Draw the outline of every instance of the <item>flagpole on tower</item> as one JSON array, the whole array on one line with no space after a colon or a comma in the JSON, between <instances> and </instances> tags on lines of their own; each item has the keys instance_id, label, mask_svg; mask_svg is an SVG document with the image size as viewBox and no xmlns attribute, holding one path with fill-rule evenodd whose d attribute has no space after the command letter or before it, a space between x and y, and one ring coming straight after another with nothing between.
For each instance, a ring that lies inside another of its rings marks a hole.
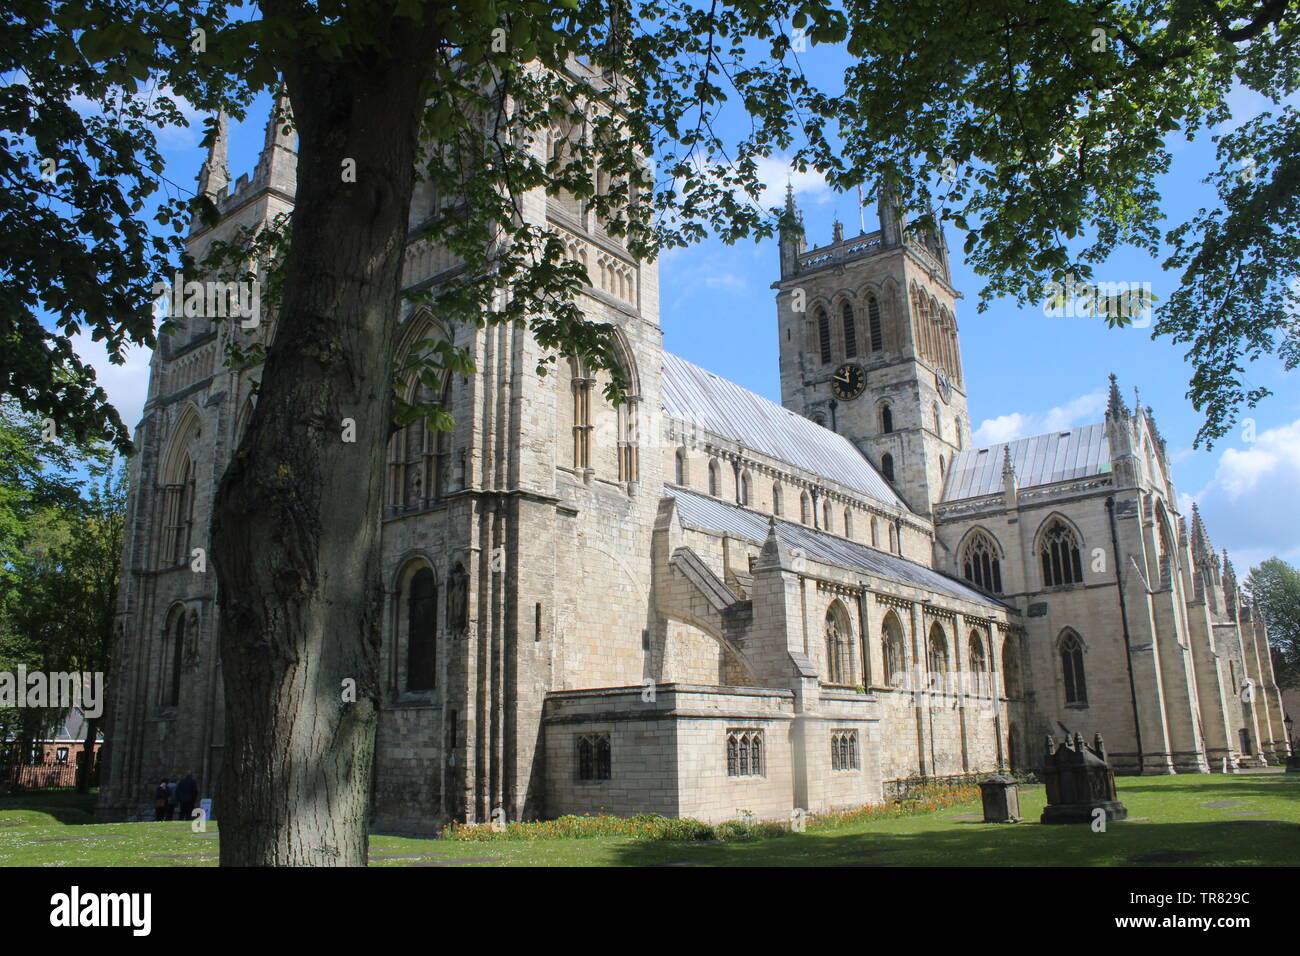
<instances>
[{"instance_id":1,"label":"flagpole on tower","mask_svg":"<svg viewBox=\"0 0 1300 956\"><path fill-rule=\"evenodd\" d=\"M865 235L865 224L864 205L861 184L859 183L857 187L857 192L859 209L860 227L861 234Z\"/></svg>"}]
</instances>

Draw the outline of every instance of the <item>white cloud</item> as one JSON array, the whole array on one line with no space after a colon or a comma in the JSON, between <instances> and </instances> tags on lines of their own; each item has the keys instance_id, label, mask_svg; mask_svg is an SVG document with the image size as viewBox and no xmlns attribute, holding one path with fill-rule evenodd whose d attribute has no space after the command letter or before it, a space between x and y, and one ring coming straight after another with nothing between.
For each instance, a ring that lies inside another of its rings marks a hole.
<instances>
[{"instance_id":1,"label":"white cloud","mask_svg":"<svg viewBox=\"0 0 1300 956\"><path fill-rule=\"evenodd\" d=\"M128 347L124 352L125 364L117 365L110 362L103 343L93 341L89 333L83 332L71 337L74 349L78 356L95 370L98 383L107 392L110 402L117 410L123 422L132 433L142 417L142 410L148 391L150 351L140 347Z\"/></svg>"},{"instance_id":2,"label":"white cloud","mask_svg":"<svg viewBox=\"0 0 1300 956\"><path fill-rule=\"evenodd\" d=\"M1015 412L985 420L974 430L973 439L975 447L984 447L1048 432L1065 430L1080 424L1098 421L1106 400L1104 391L1097 391L1082 395L1064 404L1040 413L1025 413Z\"/></svg>"},{"instance_id":3,"label":"white cloud","mask_svg":"<svg viewBox=\"0 0 1300 956\"><path fill-rule=\"evenodd\" d=\"M788 159L781 157L765 157L757 160L757 177L764 187L759 203L765 209L784 205L786 185L792 186L796 198L804 203L810 202L820 204L830 202L835 195L822 174L810 169L804 172L793 170Z\"/></svg>"},{"instance_id":4,"label":"white cloud","mask_svg":"<svg viewBox=\"0 0 1300 956\"><path fill-rule=\"evenodd\" d=\"M1259 432L1254 442L1222 451L1213 479L1194 497L1216 548L1228 550L1240 577L1244 577L1250 567L1274 555L1293 562L1300 560L1300 510L1293 506L1295 490L1300 484L1300 423L1299 419L1288 424Z\"/></svg>"}]
</instances>

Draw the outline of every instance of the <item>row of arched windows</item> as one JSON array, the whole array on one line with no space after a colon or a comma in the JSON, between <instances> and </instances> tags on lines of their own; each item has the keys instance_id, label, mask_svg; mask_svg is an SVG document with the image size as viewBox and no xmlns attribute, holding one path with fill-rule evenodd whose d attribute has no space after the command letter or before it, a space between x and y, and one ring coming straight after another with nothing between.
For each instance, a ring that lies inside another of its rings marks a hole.
<instances>
[{"instance_id":1,"label":"row of arched windows","mask_svg":"<svg viewBox=\"0 0 1300 956\"><path fill-rule=\"evenodd\" d=\"M946 370L956 384L961 385L961 374L956 324L951 312L914 282L911 287L911 298L914 328L918 353L922 359L937 367Z\"/></svg>"},{"instance_id":2,"label":"row of arched windows","mask_svg":"<svg viewBox=\"0 0 1300 956\"><path fill-rule=\"evenodd\" d=\"M1076 529L1059 516L1053 515L1044 521L1038 534L1037 552L1039 557L1043 587L1058 587L1082 583L1081 541ZM980 589L992 593L1003 593L1001 565L1002 550L993 536L982 528L976 528L968 535L959 553L959 565L963 577Z\"/></svg>"},{"instance_id":3,"label":"row of arched windows","mask_svg":"<svg viewBox=\"0 0 1300 956\"><path fill-rule=\"evenodd\" d=\"M815 349L823 366L835 360L855 358L862 354L881 352L884 347L881 305L875 294L867 294L863 308L855 310L853 302L845 300L835 311L819 305L814 313ZM832 311L837 312L836 321L832 321Z\"/></svg>"}]
</instances>

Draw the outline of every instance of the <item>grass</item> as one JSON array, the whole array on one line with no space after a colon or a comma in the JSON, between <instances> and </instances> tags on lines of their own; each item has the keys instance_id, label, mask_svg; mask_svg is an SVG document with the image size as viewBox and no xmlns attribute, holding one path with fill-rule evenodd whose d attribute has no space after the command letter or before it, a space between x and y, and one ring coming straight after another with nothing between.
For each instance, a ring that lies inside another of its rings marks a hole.
<instances>
[{"instance_id":1,"label":"grass","mask_svg":"<svg viewBox=\"0 0 1300 956\"><path fill-rule=\"evenodd\" d=\"M964 818L981 813L977 799L912 816L875 815L788 835L750 841L710 842L630 840L627 836L469 841L377 836L371 838L371 866L506 865L574 866L719 865L1113 866L1175 864L1217 866L1291 866L1300 858L1300 775L1254 774L1234 776L1189 775L1119 779L1119 794L1132 819L1095 834L1088 826L1043 826L1036 823L1046 795L1042 787L1021 789L1021 825L995 825ZM0 796L0 866L203 866L216 864L220 823L209 823L207 834L193 834L188 823L92 824L93 798L64 792Z\"/></svg>"}]
</instances>

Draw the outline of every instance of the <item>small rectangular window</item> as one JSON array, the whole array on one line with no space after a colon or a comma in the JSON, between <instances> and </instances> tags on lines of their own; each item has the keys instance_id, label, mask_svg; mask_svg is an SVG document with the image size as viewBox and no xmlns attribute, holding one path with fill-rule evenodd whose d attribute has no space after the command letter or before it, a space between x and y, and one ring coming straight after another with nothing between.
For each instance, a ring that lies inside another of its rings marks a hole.
<instances>
[{"instance_id":1,"label":"small rectangular window","mask_svg":"<svg viewBox=\"0 0 1300 956\"><path fill-rule=\"evenodd\" d=\"M760 777L765 775L765 743L763 730L750 728L732 728L727 730L726 741L726 756L728 777Z\"/></svg>"}]
</instances>

